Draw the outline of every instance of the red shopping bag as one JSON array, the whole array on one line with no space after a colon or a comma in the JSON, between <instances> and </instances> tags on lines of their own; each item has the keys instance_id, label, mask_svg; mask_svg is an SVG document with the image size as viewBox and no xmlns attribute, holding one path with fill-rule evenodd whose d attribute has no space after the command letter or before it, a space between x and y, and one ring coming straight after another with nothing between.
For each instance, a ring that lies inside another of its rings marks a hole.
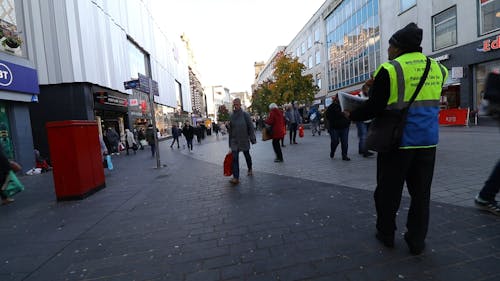
<instances>
[{"instance_id":1,"label":"red shopping bag","mask_svg":"<svg viewBox=\"0 0 500 281\"><path fill-rule=\"evenodd\" d=\"M303 125L299 125L299 136L300 138L304 137L304 130Z\"/></svg>"},{"instance_id":2,"label":"red shopping bag","mask_svg":"<svg viewBox=\"0 0 500 281\"><path fill-rule=\"evenodd\" d=\"M224 159L223 167L224 169L224 176L231 176L232 174L232 167L233 157L232 152L228 152L230 153L227 153Z\"/></svg>"}]
</instances>

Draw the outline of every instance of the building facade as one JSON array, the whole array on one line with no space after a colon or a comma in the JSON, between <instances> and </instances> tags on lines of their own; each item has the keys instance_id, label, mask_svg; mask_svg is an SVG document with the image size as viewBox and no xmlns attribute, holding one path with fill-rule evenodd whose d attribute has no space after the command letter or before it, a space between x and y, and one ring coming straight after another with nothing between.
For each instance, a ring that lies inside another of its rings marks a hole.
<instances>
[{"instance_id":1,"label":"building facade","mask_svg":"<svg viewBox=\"0 0 500 281\"><path fill-rule=\"evenodd\" d=\"M155 115L157 126L162 133L168 132L172 116L179 112L191 112L191 102L186 51L178 36L167 36L158 24L153 12L158 9L152 5L158 2L145 0L111 1L73 0L69 1L23 1L23 13L30 16L26 21L26 33L30 35L34 43L27 48L27 53L33 57L39 72L40 93L38 104L31 107L33 134L34 142L48 155L48 146L45 128L46 122L71 119L82 120L96 120L102 129L113 127L122 134L125 128L143 128L152 121L151 111ZM140 87L126 90L123 82L140 79ZM154 110L149 108L151 98L154 103Z\"/></svg>"},{"instance_id":2,"label":"building facade","mask_svg":"<svg viewBox=\"0 0 500 281\"><path fill-rule=\"evenodd\" d=\"M37 102L39 93L38 77L33 58L27 51L32 45L31 35L25 28L26 23L24 15L22 1L4 0L0 6L0 100L0 147L9 159L13 159L21 164L25 171L35 166L34 148L32 134L31 119L29 109L30 104Z\"/></svg>"}]
</instances>

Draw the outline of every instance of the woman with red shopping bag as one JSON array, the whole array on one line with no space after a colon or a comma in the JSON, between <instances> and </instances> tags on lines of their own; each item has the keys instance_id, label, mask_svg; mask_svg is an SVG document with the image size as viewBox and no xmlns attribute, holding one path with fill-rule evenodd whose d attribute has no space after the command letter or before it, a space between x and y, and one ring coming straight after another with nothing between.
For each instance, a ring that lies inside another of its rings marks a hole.
<instances>
[{"instance_id":1,"label":"woman with red shopping bag","mask_svg":"<svg viewBox=\"0 0 500 281\"><path fill-rule=\"evenodd\" d=\"M272 142L274 153L275 151L276 158L273 162L283 162L283 157L280 145L280 140L282 140L286 132L285 127L283 115L282 111L281 111L274 102L269 105L270 112L269 116L265 122L266 124L271 126L272 130Z\"/></svg>"}]
</instances>

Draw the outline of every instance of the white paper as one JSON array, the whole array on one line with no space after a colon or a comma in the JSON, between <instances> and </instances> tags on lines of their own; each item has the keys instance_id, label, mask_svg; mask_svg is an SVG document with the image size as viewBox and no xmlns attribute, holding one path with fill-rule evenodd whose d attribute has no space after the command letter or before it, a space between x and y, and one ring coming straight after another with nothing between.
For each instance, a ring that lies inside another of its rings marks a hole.
<instances>
[{"instance_id":1,"label":"white paper","mask_svg":"<svg viewBox=\"0 0 500 281\"><path fill-rule=\"evenodd\" d=\"M338 97L339 101L342 111L352 111L357 108L361 106L368 98L367 97L363 97L343 92L338 92Z\"/></svg>"}]
</instances>

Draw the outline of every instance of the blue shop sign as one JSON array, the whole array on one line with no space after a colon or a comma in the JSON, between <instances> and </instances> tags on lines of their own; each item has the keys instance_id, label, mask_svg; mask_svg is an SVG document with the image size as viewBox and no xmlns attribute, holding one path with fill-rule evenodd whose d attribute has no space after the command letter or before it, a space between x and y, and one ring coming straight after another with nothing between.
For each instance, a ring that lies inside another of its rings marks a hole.
<instances>
[{"instance_id":1,"label":"blue shop sign","mask_svg":"<svg viewBox=\"0 0 500 281\"><path fill-rule=\"evenodd\" d=\"M0 60L0 90L20 92L34 94L39 94L39 87L37 73L36 69L31 68L15 64Z\"/></svg>"}]
</instances>

